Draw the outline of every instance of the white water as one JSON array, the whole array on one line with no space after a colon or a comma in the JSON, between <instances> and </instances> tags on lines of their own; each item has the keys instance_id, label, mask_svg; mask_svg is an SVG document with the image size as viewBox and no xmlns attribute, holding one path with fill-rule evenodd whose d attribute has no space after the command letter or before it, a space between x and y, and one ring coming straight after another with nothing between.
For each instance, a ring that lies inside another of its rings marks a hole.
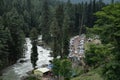
<instances>
[{"instance_id":1,"label":"white water","mask_svg":"<svg viewBox=\"0 0 120 80\"><path fill-rule=\"evenodd\" d=\"M26 45L25 57L20 59L19 59L17 63L7 68L3 74L2 79L5 80L21 80L19 79L23 76L26 76L27 74L26 75L27 72L32 70L33 69L32 66L30 58L31 54L31 47L32 49L31 40L28 38L26 38L26 42L25 47ZM54 58L52 57L48 57L50 56L49 52L50 54L50 50L47 50L39 46L37 46L38 50L38 56L37 67L40 67L45 64L49 64L49 60L52 60ZM20 60L24 60L26 62L22 63L19 63Z\"/></svg>"}]
</instances>

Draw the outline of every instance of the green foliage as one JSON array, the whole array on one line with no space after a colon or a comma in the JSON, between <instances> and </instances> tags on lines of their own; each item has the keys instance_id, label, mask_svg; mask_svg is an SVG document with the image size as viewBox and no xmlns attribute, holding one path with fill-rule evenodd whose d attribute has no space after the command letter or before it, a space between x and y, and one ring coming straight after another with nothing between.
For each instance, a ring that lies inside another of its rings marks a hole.
<instances>
[{"instance_id":1,"label":"green foliage","mask_svg":"<svg viewBox=\"0 0 120 80\"><path fill-rule=\"evenodd\" d=\"M119 19L120 15L119 16L120 9L120 4L119 3L117 4L113 4L102 9L104 10L101 11L96 13L96 15L97 15L99 19L96 21L98 22L96 22L98 27L97 27L100 31L101 29L101 31L100 35L104 43L110 43L115 47L116 53L118 51L119 52L118 48L120 43L119 42L119 38L120 38L119 34L120 30L120 22L119 24L120 18ZM105 15L100 15L103 14Z\"/></svg>"},{"instance_id":2,"label":"green foliage","mask_svg":"<svg viewBox=\"0 0 120 80\"><path fill-rule=\"evenodd\" d=\"M105 63L105 62L107 62L108 56L110 55L111 52L110 50L112 50L110 49L111 48L110 45L94 45L94 44L92 44L89 46L90 48L86 51L85 56L86 56L85 60L88 66L89 65L90 66L96 67L99 66ZM110 47L110 48L109 48Z\"/></svg>"},{"instance_id":3,"label":"green foliage","mask_svg":"<svg viewBox=\"0 0 120 80\"><path fill-rule=\"evenodd\" d=\"M35 76L30 76L25 79L23 80L41 80L39 79Z\"/></svg>"},{"instance_id":4,"label":"green foliage","mask_svg":"<svg viewBox=\"0 0 120 80\"><path fill-rule=\"evenodd\" d=\"M0 3L0 16L2 16L4 11L4 0L1 0Z\"/></svg>"},{"instance_id":5,"label":"green foliage","mask_svg":"<svg viewBox=\"0 0 120 80\"><path fill-rule=\"evenodd\" d=\"M59 28L63 29L62 28L64 16L64 5L62 4L60 4L56 6L58 7L55 8L55 16L57 20Z\"/></svg>"},{"instance_id":6,"label":"green foliage","mask_svg":"<svg viewBox=\"0 0 120 80\"><path fill-rule=\"evenodd\" d=\"M2 23L0 23L0 64L0 69L7 65L9 61L8 62L9 54L9 48L8 41L10 38L9 34L10 36L10 34L8 30L8 28L5 28ZM0 16L0 22L2 21L2 19Z\"/></svg>"},{"instance_id":7,"label":"green foliage","mask_svg":"<svg viewBox=\"0 0 120 80\"><path fill-rule=\"evenodd\" d=\"M120 65L119 62L115 61L112 61L108 63L103 66L102 71L102 76L103 76L105 80L120 80L119 73L120 69Z\"/></svg>"},{"instance_id":8,"label":"green foliage","mask_svg":"<svg viewBox=\"0 0 120 80\"><path fill-rule=\"evenodd\" d=\"M26 9L23 13L24 23L24 27L26 28L23 28L23 30L27 37L29 34L31 21L31 17L27 10Z\"/></svg>"},{"instance_id":9,"label":"green foliage","mask_svg":"<svg viewBox=\"0 0 120 80\"><path fill-rule=\"evenodd\" d=\"M30 33L30 37L32 41L39 39L38 38L38 30L37 32L36 28L33 28Z\"/></svg>"},{"instance_id":10,"label":"green foliage","mask_svg":"<svg viewBox=\"0 0 120 80\"><path fill-rule=\"evenodd\" d=\"M52 40L53 46L52 45L53 53L54 58L55 58L60 54L59 45L58 46L59 40L59 31L60 33L59 29L60 30L58 26L58 24L55 17L54 17L52 22L50 26L50 32Z\"/></svg>"},{"instance_id":11,"label":"green foliage","mask_svg":"<svg viewBox=\"0 0 120 80\"><path fill-rule=\"evenodd\" d=\"M31 62L33 66L34 70L36 66L36 62L38 59L38 54L37 49L37 45L34 41L32 44L33 45L32 49L31 58Z\"/></svg>"},{"instance_id":12,"label":"green foliage","mask_svg":"<svg viewBox=\"0 0 120 80\"><path fill-rule=\"evenodd\" d=\"M17 62L15 61L21 57L22 57L24 51L23 50L24 48L25 36L29 37L30 36L30 31L34 26L38 31L38 33L43 35L43 39L48 45L50 42L54 43L54 50L53 52L57 54L55 56L59 55L63 58L67 56L69 52L68 49L69 43L69 39L70 37L79 33L79 30L81 22L82 15L83 11L85 13L84 16L83 25L85 25L89 26L93 25L94 20L93 13L94 12L101 9L102 5L103 7L102 3L96 2L98 1L94 2L95 7L94 5L93 7L93 2L89 3L72 4L70 1L70 0L66 3L63 3L59 1L49 0L0 0L0 15L2 18L2 22L0 19L0 28L2 28L0 34L1 32L2 36L0 36L2 42L0 42L0 51L7 52L5 55L2 53L0 53L1 55L1 57L6 57L6 59L5 61L11 64ZM52 42L51 40L50 31L51 33L50 27L55 35L56 37L55 36ZM115 32L117 33L114 33L115 37L117 38L119 32ZM3 61L5 60L0 60L1 63L6 63ZM51 21L52 17L54 20ZM110 17L111 19L114 17ZM55 29L57 30L53 29L54 28L57 28ZM52 25L53 28L52 28L51 28ZM36 45L36 44L37 43L33 44ZM91 24L86 24L89 23Z\"/></svg>"},{"instance_id":13,"label":"green foliage","mask_svg":"<svg viewBox=\"0 0 120 80\"><path fill-rule=\"evenodd\" d=\"M94 69L85 74L82 74L78 76L71 79L72 80L104 80L100 74L99 73L101 72L101 68L100 67L96 69Z\"/></svg>"},{"instance_id":14,"label":"green foliage","mask_svg":"<svg viewBox=\"0 0 120 80\"><path fill-rule=\"evenodd\" d=\"M49 22L50 18L49 15L50 15L49 11L49 7L48 0L43 0L42 9L41 15L41 19L40 22L41 20L40 27L41 33L43 36L43 40L47 43L49 42L50 36L49 31L50 25L49 27L50 23L49 24L50 20Z\"/></svg>"},{"instance_id":15,"label":"green foliage","mask_svg":"<svg viewBox=\"0 0 120 80\"><path fill-rule=\"evenodd\" d=\"M68 2L66 4L64 14L63 27L64 30L65 28L69 30L67 31L69 34L69 35L73 36L75 28L75 10L73 5L70 1L71 0L68 0ZM63 30L63 32L64 32L64 31ZM63 33L63 35L64 35L64 34Z\"/></svg>"},{"instance_id":16,"label":"green foliage","mask_svg":"<svg viewBox=\"0 0 120 80\"><path fill-rule=\"evenodd\" d=\"M32 45L32 49L31 58L31 62L33 66L34 70L36 66L36 62L38 59L38 54L37 49L37 45L38 33L36 29L34 27L31 31L31 35Z\"/></svg>"},{"instance_id":17,"label":"green foliage","mask_svg":"<svg viewBox=\"0 0 120 80\"><path fill-rule=\"evenodd\" d=\"M68 78L65 80L69 79L70 79L70 78L72 74L72 70L71 72L72 66L72 64L69 60L65 59L61 61L60 68L61 66L60 70L60 74L66 78Z\"/></svg>"},{"instance_id":18,"label":"green foliage","mask_svg":"<svg viewBox=\"0 0 120 80\"><path fill-rule=\"evenodd\" d=\"M11 52L10 54L12 58L10 59L15 59L12 61L14 61L20 58L21 56L22 58L23 50L24 46L25 38L24 34L22 30L24 21L22 17L23 16L20 16L15 8L12 9L12 10L5 15L5 24L4 22L5 26L6 26L10 29L10 33L12 38L12 42L10 45L9 43Z\"/></svg>"},{"instance_id":19,"label":"green foliage","mask_svg":"<svg viewBox=\"0 0 120 80\"><path fill-rule=\"evenodd\" d=\"M62 62L58 59L54 59L53 61L53 65L54 65L52 69L53 73L58 76L60 75L60 62Z\"/></svg>"},{"instance_id":20,"label":"green foliage","mask_svg":"<svg viewBox=\"0 0 120 80\"><path fill-rule=\"evenodd\" d=\"M0 69L8 65L11 59L10 58L12 52L11 51L11 45L9 44L13 43L10 41L12 41L12 37L10 31L7 27L4 26L2 22L3 22L3 20L0 16L0 65L1 63ZM21 49L21 51L22 51L22 50ZM17 56L16 55L16 57L17 57ZM13 57L13 59L14 59L14 58Z\"/></svg>"},{"instance_id":21,"label":"green foliage","mask_svg":"<svg viewBox=\"0 0 120 80\"><path fill-rule=\"evenodd\" d=\"M69 42L70 34L69 29L70 31L69 20L70 22L69 17L70 16L65 15L63 25L63 29L62 27L63 33L62 46L63 49L62 54L63 52L63 57L67 57L69 53Z\"/></svg>"},{"instance_id":22,"label":"green foliage","mask_svg":"<svg viewBox=\"0 0 120 80\"><path fill-rule=\"evenodd\" d=\"M72 70L71 72L72 68L72 63L67 59L60 60L58 59L54 59L53 64L53 69L52 69L54 74L58 76L62 76L66 79L64 80L69 80L72 75Z\"/></svg>"},{"instance_id":23,"label":"green foliage","mask_svg":"<svg viewBox=\"0 0 120 80\"><path fill-rule=\"evenodd\" d=\"M103 44L105 45L102 51L101 49L97 50L96 49L96 48L91 49L90 51L94 52L92 53L97 53L95 52L103 54L103 56L107 56L108 56L105 60L104 57L103 57L103 61L101 61L102 59L102 57L99 61L99 59L98 55L96 59L95 57L96 61L95 59L96 63L98 60L99 62L107 61L107 63L103 63L106 65L103 65L102 74L102 75L105 79L106 80L118 80L120 79L118 71L119 73L120 69L119 71L120 64L119 66L120 58L120 53L119 55L120 51L119 49L120 45L120 40L119 42L120 36L120 22L119 24L120 18L120 3L115 3L117 4L112 4L108 6L103 8L102 11L97 12L96 15L98 17L98 21L97 19L96 24L92 30L91 28L91 31L97 34L99 34L102 41L102 45ZM91 55L91 58L88 58L88 62L92 57L94 61L94 59ZM102 53L108 53L108 55L104 54ZM107 46L108 45L110 46Z\"/></svg>"},{"instance_id":24,"label":"green foliage","mask_svg":"<svg viewBox=\"0 0 120 80\"><path fill-rule=\"evenodd\" d=\"M102 11L96 13L96 14L98 17L99 18L96 23L98 24L95 26L99 26L101 27L96 27L101 30L102 33L99 35L102 35L100 36L104 38L102 38L103 40L106 35L108 37L107 40L103 41L106 42L111 42L115 40L117 41L119 41L115 38L120 36L116 34L119 34L120 26L119 28L120 22L119 24L120 18L119 20L120 14L119 16L120 8L119 6L120 4L113 4L111 5L106 7L102 9Z\"/></svg>"},{"instance_id":25,"label":"green foliage","mask_svg":"<svg viewBox=\"0 0 120 80\"><path fill-rule=\"evenodd\" d=\"M58 22L57 22L55 17L54 17L52 22L51 23L50 29L50 33L52 37L57 37L58 35L59 30L60 30L58 26Z\"/></svg>"}]
</instances>

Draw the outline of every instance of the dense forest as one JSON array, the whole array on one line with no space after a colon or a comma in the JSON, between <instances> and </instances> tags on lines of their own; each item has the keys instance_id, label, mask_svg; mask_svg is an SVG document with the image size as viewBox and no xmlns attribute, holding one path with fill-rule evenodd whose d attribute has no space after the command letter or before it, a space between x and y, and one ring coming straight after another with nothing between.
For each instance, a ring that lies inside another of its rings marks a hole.
<instances>
[{"instance_id":1,"label":"dense forest","mask_svg":"<svg viewBox=\"0 0 120 80\"><path fill-rule=\"evenodd\" d=\"M102 2L101 1L97 2L95 0L90 2L91 3L83 3L73 4L68 0L68 2L66 3L56 1L48 0L4 0L0 0L0 58L0 68L2 68L13 63L18 59L21 57L24 52L24 48L25 38L26 37L30 36L30 33L33 28L36 28L38 33L43 35L43 41L44 41L48 44L52 41L55 43L54 46L55 47L53 51L56 50L58 54L64 55L61 52L61 48L62 46L66 48L67 44L68 46L68 41L71 35L72 36L78 34L79 34L80 28L82 26L84 26L82 32L82 33L85 32L85 26L87 26L92 27L95 20L93 13L101 9L101 8L106 5ZM70 34L68 35L63 35L65 34ZM55 44L60 43L57 45ZM56 47L57 49L57 50L55 49ZM63 52L64 54L64 49Z\"/></svg>"},{"instance_id":2,"label":"dense forest","mask_svg":"<svg viewBox=\"0 0 120 80\"><path fill-rule=\"evenodd\" d=\"M6 67L15 63L19 58L23 57L23 56L25 49L25 39L26 37L30 37L33 42L32 43L33 47L32 50L33 50L31 58L34 67L36 66L35 64L37 60L37 44L36 40L38 37L38 35L42 35L44 43L52 48L53 53L51 53L55 59L59 54L62 58L67 58L67 57L69 53L69 42L70 38L76 35L79 35L83 33L88 35L95 34L100 35L101 40L102 44L97 46L95 45L90 45L90 49L86 51L86 56L85 61L87 65L91 68L95 68L99 66L102 67L102 75L105 79L106 80L120 80L119 73L120 69L118 68L120 67L119 63L120 49L119 51L120 44L119 39L120 41L120 14L119 16L120 10L120 4L116 4L115 5L114 0L111 0L111 5L107 4L105 4L102 0L96 1L98 0L90 0L90 2L84 2L80 3L72 4L70 0L66 2L59 1L55 0L0 0L0 70ZM66 64L67 59L60 62L62 65ZM68 66L70 66L71 65L68 60ZM61 74L61 75L66 76L65 74ZM69 80L67 74L67 79ZM58 74L57 71L56 74ZM101 54L96 54L99 53Z\"/></svg>"}]
</instances>

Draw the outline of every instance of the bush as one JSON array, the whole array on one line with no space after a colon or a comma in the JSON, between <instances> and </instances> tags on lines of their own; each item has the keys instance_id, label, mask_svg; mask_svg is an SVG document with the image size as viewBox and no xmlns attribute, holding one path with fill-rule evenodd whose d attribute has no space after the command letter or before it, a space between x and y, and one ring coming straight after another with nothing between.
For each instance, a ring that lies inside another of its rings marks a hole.
<instances>
[{"instance_id":1,"label":"bush","mask_svg":"<svg viewBox=\"0 0 120 80\"><path fill-rule=\"evenodd\" d=\"M39 79L35 76L30 76L24 79L25 80L41 80Z\"/></svg>"}]
</instances>

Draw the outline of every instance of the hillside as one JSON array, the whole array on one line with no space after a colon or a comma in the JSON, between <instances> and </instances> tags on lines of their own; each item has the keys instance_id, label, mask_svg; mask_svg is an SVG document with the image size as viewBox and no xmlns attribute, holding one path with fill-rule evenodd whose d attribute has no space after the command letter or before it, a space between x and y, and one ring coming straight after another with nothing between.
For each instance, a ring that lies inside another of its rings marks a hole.
<instances>
[{"instance_id":1,"label":"hillside","mask_svg":"<svg viewBox=\"0 0 120 80\"><path fill-rule=\"evenodd\" d=\"M78 76L71 79L72 80L102 80L104 79L100 76L99 72L100 74L101 68L96 68L98 69L95 69L91 71L87 72L89 73L82 74Z\"/></svg>"}]
</instances>

